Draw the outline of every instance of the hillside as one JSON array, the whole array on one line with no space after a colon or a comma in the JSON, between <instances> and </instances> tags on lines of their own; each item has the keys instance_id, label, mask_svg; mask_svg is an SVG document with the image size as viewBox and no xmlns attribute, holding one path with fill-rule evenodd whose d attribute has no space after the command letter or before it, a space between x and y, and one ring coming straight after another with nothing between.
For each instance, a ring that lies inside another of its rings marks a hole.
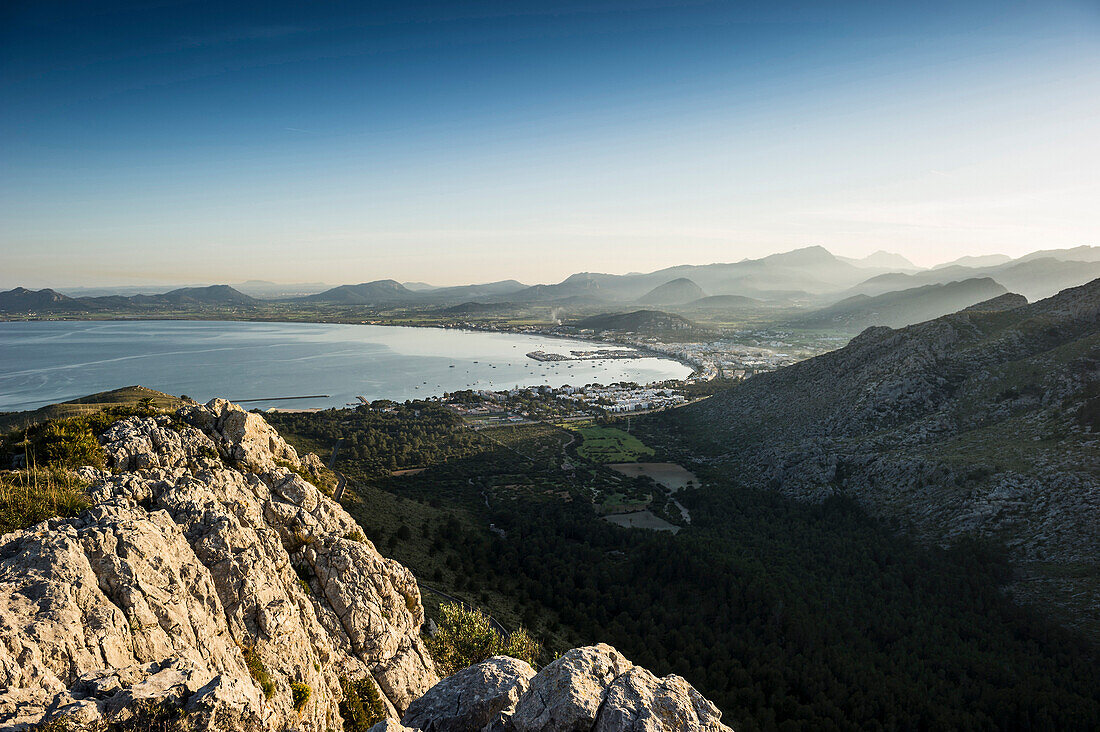
<instances>
[{"instance_id":1,"label":"hillside","mask_svg":"<svg viewBox=\"0 0 1100 732\"><path fill-rule=\"evenodd\" d=\"M786 495L815 500L841 493L923 535L948 544L968 534L1005 543L1017 570L1012 591L1100 640L1100 568L1095 550L1095 527L1100 521L1100 459L1095 444L1094 396L1100 385L1100 279L1033 304L1001 312L962 312L897 330L870 327L842 349L754 379L702 403L676 412L676 429L716 463L732 465L745 482L770 486Z\"/></svg>"},{"instance_id":2,"label":"hillside","mask_svg":"<svg viewBox=\"0 0 1100 732\"><path fill-rule=\"evenodd\" d=\"M887 273L868 279L849 289L845 294L874 296L894 291L930 284L944 284L954 281L978 278L992 278L1012 292L1018 293L1033 301L1048 297L1068 287L1074 287L1100 277L1100 262L1078 261L1065 261L1050 257L1019 259L995 266L968 267L955 264L917 273Z\"/></svg>"},{"instance_id":3,"label":"hillside","mask_svg":"<svg viewBox=\"0 0 1100 732\"><path fill-rule=\"evenodd\" d=\"M69 297L50 289L35 291L20 287L8 291L0 292L0 311L16 313L21 312L87 311L93 309L91 305L79 299Z\"/></svg>"},{"instance_id":4,"label":"hillside","mask_svg":"<svg viewBox=\"0 0 1100 732\"><path fill-rule=\"evenodd\" d=\"M301 302L316 303L329 303L353 305L383 305L414 301L418 299L418 293L413 292L394 280L380 280L354 285L341 285L317 294L300 298Z\"/></svg>"},{"instance_id":5,"label":"hillside","mask_svg":"<svg viewBox=\"0 0 1100 732\"><path fill-rule=\"evenodd\" d=\"M856 295L792 321L790 325L801 328L823 328L854 332L858 332L872 326L902 327L949 314L1007 293L1005 288L990 278L980 278L942 284L928 285L876 296Z\"/></svg>"},{"instance_id":6,"label":"hillside","mask_svg":"<svg viewBox=\"0 0 1100 732\"><path fill-rule=\"evenodd\" d=\"M431 641L417 580L406 567L381 555L352 517L330 497L325 469L315 454L301 456L261 418L223 400L185 407L173 415L133 416L106 426L97 438L103 469L87 466L76 471L88 487L83 508L3 534L0 554L0 727L15 730L47 721L68 732L229 731L367 732L377 721L382 729L506 729L519 731L595 729L626 732L659 713L680 721L675 727L724 732L720 711L680 676L658 678L604 643L569 650L537 672L526 661L485 653L453 668L454 658L433 658ZM491 630L488 636L459 636L459 642L501 644ZM453 674L440 681L443 660ZM12 489L4 482L4 507Z\"/></svg>"},{"instance_id":7,"label":"hillside","mask_svg":"<svg viewBox=\"0 0 1100 732\"><path fill-rule=\"evenodd\" d=\"M155 407L161 409L174 409L183 405L183 399L141 386L130 386L105 392L98 393L61 403L46 406L32 411L5 413L0 413L0 434L17 429L24 429L30 425L94 412L110 407L133 406L145 399L150 399Z\"/></svg>"},{"instance_id":8,"label":"hillside","mask_svg":"<svg viewBox=\"0 0 1100 732\"><path fill-rule=\"evenodd\" d=\"M1028 305L1028 302L1026 298L1015 293L1006 293L975 304L962 309L963 312L993 312L1011 310Z\"/></svg>"},{"instance_id":9,"label":"hillside","mask_svg":"<svg viewBox=\"0 0 1100 732\"><path fill-rule=\"evenodd\" d=\"M694 324L684 317L666 312L651 310L640 310L632 312L617 314L602 314L582 319L572 324L576 329L599 331L610 330L614 331L642 333L676 330L685 330L693 328Z\"/></svg>"},{"instance_id":10,"label":"hillside","mask_svg":"<svg viewBox=\"0 0 1100 732\"><path fill-rule=\"evenodd\" d=\"M699 286L689 279L685 278L678 278L658 286L640 298L639 303L650 305L680 305L706 297L706 293Z\"/></svg>"},{"instance_id":11,"label":"hillside","mask_svg":"<svg viewBox=\"0 0 1100 732\"><path fill-rule=\"evenodd\" d=\"M182 288L170 291L154 297L155 300L174 305L198 304L213 305L256 305L258 300L243 293L228 285L213 285L211 286Z\"/></svg>"}]
</instances>

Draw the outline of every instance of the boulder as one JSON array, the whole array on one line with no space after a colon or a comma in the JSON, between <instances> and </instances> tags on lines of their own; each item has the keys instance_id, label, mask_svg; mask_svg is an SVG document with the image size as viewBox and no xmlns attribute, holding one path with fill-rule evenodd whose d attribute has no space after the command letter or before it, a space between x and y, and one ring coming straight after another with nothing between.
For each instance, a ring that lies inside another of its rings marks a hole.
<instances>
[{"instance_id":1,"label":"boulder","mask_svg":"<svg viewBox=\"0 0 1100 732\"><path fill-rule=\"evenodd\" d=\"M521 696L526 692L536 672L526 663L506 656L496 656L459 672L439 682L420 698L412 702L401 720L402 724L429 732L462 732L482 729L498 718L508 718Z\"/></svg>"},{"instance_id":2,"label":"boulder","mask_svg":"<svg viewBox=\"0 0 1100 732\"><path fill-rule=\"evenodd\" d=\"M633 668L633 664L609 645L599 644L594 646L572 649L540 671L532 680L528 691L519 700L511 721L518 732L574 732L591 730L596 721L597 715L609 687L618 677Z\"/></svg>"},{"instance_id":3,"label":"boulder","mask_svg":"<svg viewBox=\"0 0 1100 732\"><path fill-rule=\"evenodd\" d=\"M682 730L697 730L701 732L729 732L729 728L722 724L720 711L681 677L672 675L659 679L646 669L635 667L615 680L608 688L606 696L592 732L672 732Z\"/></svg>"}]
</instances>

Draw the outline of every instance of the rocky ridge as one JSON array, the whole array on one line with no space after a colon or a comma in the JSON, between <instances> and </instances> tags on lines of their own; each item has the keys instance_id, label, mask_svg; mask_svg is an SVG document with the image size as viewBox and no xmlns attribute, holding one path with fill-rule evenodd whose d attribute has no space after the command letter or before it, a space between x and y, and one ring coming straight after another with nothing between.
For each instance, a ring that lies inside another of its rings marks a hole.
<instances>
[{"instance_id":1,"label":"rocky ridge","mask_svg":"<svg viewBox=\"0 0 1100 732\"><path fill-rule=\"evenodd\" d=\"M678 676L657 679L605 645L572 650L537 674L524 662L499 656L441 681L419 633L425 617L416 580L406 567L380 555L341 506L318 488L323 467L315 455L300 456L261 418L221 399L187 406L172 415L124 418L99 438L107 456L107 470L82 468L94 506L74 518L56 518L0 538L0 730L26 730L42 722L64 718L85 729L135 719L147 703L182 709L195 730L335 730L344 727L340 704L346 684L374 684L389 719L377 728L436 730L724 730L718 710Z\"/></svg>"}]
</instances>

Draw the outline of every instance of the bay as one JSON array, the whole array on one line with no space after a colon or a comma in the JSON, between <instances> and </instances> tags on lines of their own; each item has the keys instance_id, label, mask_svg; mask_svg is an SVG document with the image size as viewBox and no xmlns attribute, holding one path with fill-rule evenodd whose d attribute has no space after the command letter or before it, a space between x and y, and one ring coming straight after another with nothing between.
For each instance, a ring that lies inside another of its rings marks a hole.
<instances>
[{"instance_id":1,"label":"bay","mask_svg":"<svg viewBox=\"0 0 1100 732\"><path fill-rule=\"evenodd\" d=\"M125 386L139 385L204 401L216 397L250 401L246 407L327 408L357 402L357 397L404 401L468 388L496 390L547 384L554 386L630 381L644 383L688 376L692 369L676 361L656 357L622 360L536 362L524 354L537 350L567 354L572 350L609 349L607 344L529 335L421 328L338 324L183 321L43 321L0 323L0 411L21 411ZM276 397L325 394L328 398L272 402Z\"/></svg>"}]
</instances>

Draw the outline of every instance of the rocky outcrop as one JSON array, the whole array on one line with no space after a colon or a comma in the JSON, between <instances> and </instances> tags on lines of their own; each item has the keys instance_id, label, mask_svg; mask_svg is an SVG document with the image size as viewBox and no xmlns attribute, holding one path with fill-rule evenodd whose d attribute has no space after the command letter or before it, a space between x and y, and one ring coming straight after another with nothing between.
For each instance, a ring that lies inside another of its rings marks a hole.
<instances>
[{"instance_id":1,"label":"rocky outcrop","mask_svg":"<svg viewBox=\"0 0 1100 732\"><path fill-rule=\"evenodd\" d=\"M528 689L535 672L526 662L503 656L497 656L458 672L435 685L423 696L411 704L401 721L403 725L429 732L462 732L466 730L480 730L496 720L510 717L519 699Z\"/></svg>"},{"instance_id":2,"label":"rocky outcrop","mask_svg":"<svg viewBox=\"0 0 1100 732\"><path fill-rule=\"evenodd\" d=\"M721 712L683 679L675 675L659 679L643 668L637 667L610 646L603 644L570 650L535 675L528 665L505 657L495 657L440 682L410 706L400 724L425 732L536 732L667 732L686 730L705 732L731 732L721 722Z\"/></svg>"},{"instance_id":3,"label":"rocky outcrop","mask_svg":"<svg viewBox=\"0 0 1100 732\"><path fill-rule=\"evenodd\" d=\"M380 555L345 511L303 476L317 471L317 458L302 460L260 416L220 400L204 405L186 407L173 417L127 418L110 427L101 438L111 472L83 469L95 506L74 519L57 519L0 538L0 729L13 729L62 715L85 721L126 718L142 699L186 709L197 726L212 729L339 729L340 678L373 678L394 718L438 680L418 633L424 618L417 584L408 569ZM295 709L291 684L309 686L309 700Z\"/></svg>"},{"instance_id":4,"label":"rocky outcrop","mask_svg":"<svg viewBox=\"0 0 1100 732\"><path fill-rule=\"evenodd\" d=\"M632 669L634 665L610 646L602 644L595 646L573 649L549 665L532 681L530 693L520 700L513 717L513 723L518 732L533 732L537 730L587 730L592 728L609 687L618 677Z\"/></svg>"}]
</instances>

